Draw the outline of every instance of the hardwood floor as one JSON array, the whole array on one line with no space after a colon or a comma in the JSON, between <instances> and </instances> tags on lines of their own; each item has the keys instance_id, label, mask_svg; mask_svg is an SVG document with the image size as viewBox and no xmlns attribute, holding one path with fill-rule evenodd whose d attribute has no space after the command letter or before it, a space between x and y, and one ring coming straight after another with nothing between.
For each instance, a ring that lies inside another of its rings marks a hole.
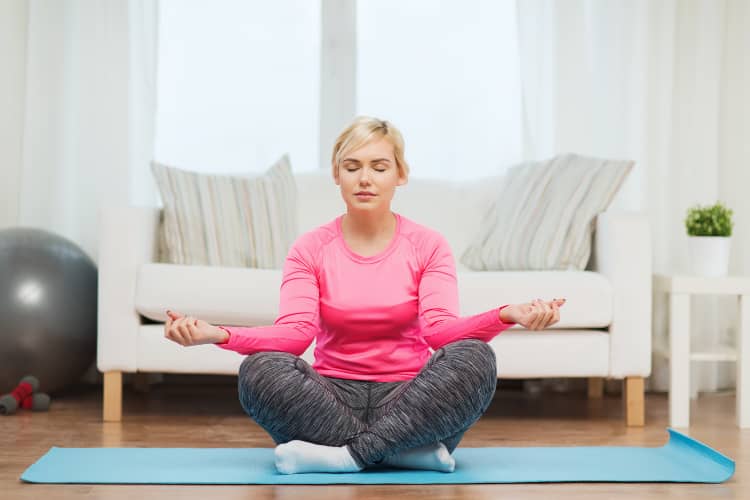
<instances>
[{"instance_id":1,"label":"hardwood floor","mask_svg":"<svg viewBox=\"0 0 750 500\"><path fill-rule=\"evenodd\" d=\"M34 413L27 411L0 417L3 446L0 474L0 497L10 499L22 498L51 500L62 498L132 499L136 497L153 498L310 498L451 498L486 499L503 497L518 498L655 498L659 497L702 498L706 497L750 498L750 481L743 475L750 470L750 430L740 431L734 424L734 394L706 394L693 401L691 407L693 426L684 432L706 443L735 460L737 465L734 477L724 484L605 483L493 484L469 485L353 485L309 486L281 485L233 485L211 486L181 485L56 485L23 483L19 478L24 470L53 446L72 447L148 446L153 447L274 447L271 438L242 411L236 396L236 385L229 383L163 384L152 386L148 392L135 392L129 384L124 387L123 421L119 423L102 423L102 390L100 386L80 385L54 397L49 412ZM490 409L465 435L460 446L475 447L487 446L606 445L660 446L667 441L667 399L665 394L647 394L645 427L625 427L621 397L615 396L589 399L586 392L571 394L543 393L535 396L512 390L499 388Z\"/></svg>"}]
</instances>

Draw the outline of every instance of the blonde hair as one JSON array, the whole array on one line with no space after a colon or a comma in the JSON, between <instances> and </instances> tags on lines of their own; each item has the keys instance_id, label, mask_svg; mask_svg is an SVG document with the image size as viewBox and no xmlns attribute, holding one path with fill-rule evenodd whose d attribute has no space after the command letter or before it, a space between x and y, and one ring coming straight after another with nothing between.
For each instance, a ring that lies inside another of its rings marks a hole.
<instances>
[{"instance_id":1,"label":"blonde hair","mask_svg":"<svg viewBox=\"0 0 750 500\"><path fill-rule=\"evenodd\" d=\"M393 124L385 120L367 116L358 116L339 136L335 142L332 155L332 173L335 177L336 171L342 160L347 154L376 139L386 138L392 145L397 166L406 178L409 173L409 166L404 158L404 141L401 133Z\"/></svg>"}]
</instances>

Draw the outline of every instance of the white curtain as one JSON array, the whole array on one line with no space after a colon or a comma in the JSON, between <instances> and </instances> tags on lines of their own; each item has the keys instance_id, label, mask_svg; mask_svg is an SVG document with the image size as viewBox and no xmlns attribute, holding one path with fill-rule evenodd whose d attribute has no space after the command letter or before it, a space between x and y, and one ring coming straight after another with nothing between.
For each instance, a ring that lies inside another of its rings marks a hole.
<instances>
[{"instance_id":1,"label":"white curtain","mask_svg":"<svg viewBox=\"0 0 750 500\"><path fill-rule=\"evenodd\" d=\"M19 224L50 230L74 241L93 259L97 259L98 206L102 203L153 205L155 195L148 171L148 163L152 157L154 135L156 12L157 2L145 0L63 0L51 2L34 0L29 3L26 63L26 93Z\"/></svg>"},{"instance_id":2,"label":"white curtain","mask_svg":"<svg viewBox=\"0 0 750 500\"><path fill-rule=\"evenodd\" d=\"M592 0L519 0L518 15L524 110L523 142L525 159L541 159L565 151L637 160L636 166L612 207L645 212L650 216L654 271L666 273L690 272L684 219L687 208L695 203L708 204L722 200L736 212L730 273L747 274L750 270L750 244L748 240L750 203L744 193L750 182L747 165L749 149L746 139L750 112L750 79L747 56L750 51L750 5L742 0L669 1L623 0L603 2ZM738 327L736 298L709 296L694 296L690 336L695 349L710 349L721 343L732 344ZM693 363L693 393L734 386L733 363ZM665 297L654 297L654 343L666 342L668 304ZM668 383L667 363L655 356L650 388L665 391Z\"/></svg>"}]
</instances>

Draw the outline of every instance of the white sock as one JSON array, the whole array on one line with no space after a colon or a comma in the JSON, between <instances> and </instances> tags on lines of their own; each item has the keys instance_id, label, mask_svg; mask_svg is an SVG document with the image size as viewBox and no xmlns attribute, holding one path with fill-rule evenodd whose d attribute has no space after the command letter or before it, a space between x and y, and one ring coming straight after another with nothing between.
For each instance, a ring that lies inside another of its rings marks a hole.
<instances>
[{"instance_id":1,"label":"white sock","mask_svg":"<svg viewBox=\"0 0 750 500\"><path fill-rule=\"evenodd\" d=\"M293 440L276 446L274 454L276 467L278 471L284 474L290 474L312 472L356 472L361 470L345 446L326 446L299 440Z\"/></svg>"},{"instance_id":2,"label":"white sock","mask_svg":"<svg viewBox=\"0 0 750 500\"><path fill-rule=\"evenodd\" d=\"M444 472L453 472L455 468L455 460L448 450L442 442L438 442L417 448L402 450L397 454L386 458L382 463L397 467L414 469L429 470L434 470Z\"/></svg>"}]
</instances>

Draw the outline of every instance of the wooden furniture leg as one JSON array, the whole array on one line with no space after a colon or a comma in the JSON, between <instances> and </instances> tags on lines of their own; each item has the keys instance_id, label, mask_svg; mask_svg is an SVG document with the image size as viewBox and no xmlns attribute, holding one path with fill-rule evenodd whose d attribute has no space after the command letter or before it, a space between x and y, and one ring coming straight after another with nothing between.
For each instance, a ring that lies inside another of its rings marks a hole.
<instances>
[{"instance_id":1,"label":"wooden furniture leg","mask_svg":"<svg viewBox=\"0 0 750 500\"><path fill-rule=\"evenodd\" d=\"M644 426L645 420L644 389L644 377L633 376L631 377L626 377L624 381L623 400L625 408L626 422L626 426Z\"/></svg>"},{"instance_id":2,"label":"wooden furniture leg","mask_svg":"<svg viewBox=\"0 0 750 500\"><path fill-rule=\"evenodd\" d=\"M122 371L110 371L104 373L103 384L103 421L108 422L119 422L122 418Z\"/></svg>"}]
</instances>

